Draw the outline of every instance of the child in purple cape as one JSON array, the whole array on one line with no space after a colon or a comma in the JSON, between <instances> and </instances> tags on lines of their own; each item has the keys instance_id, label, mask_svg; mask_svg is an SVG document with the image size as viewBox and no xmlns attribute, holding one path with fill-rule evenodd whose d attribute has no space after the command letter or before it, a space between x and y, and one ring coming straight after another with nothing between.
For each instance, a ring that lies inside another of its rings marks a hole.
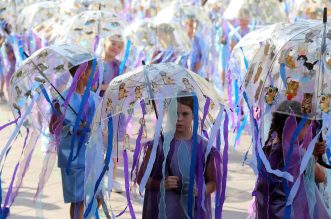
<instances>
[{"instance_id":1,"label":"child in purple cape","mask_svg":"<svg viewBox=\"0 0 331 219\"><path fill-rule=\"evenodd\" d=\"M263 148L265 154L270 164L272 169L277 169L284 171L286 166L286 171L293 175L294 181L299 177L301 177L301 182L297 193L290 208L291 209L290 218L330 218L325 205L318 191L315 183L319 183L325 181L325 175L324 168L316 162L318 156L325 153L326 147L325 142L317 142L313 153L315 157L311 157L304 173L300 176L299 172L301 161L306 150L313 137L314 124L309 120L304 125L294 142L293 150L290 157L287 156L291 146L290 142L296 128L302 118L297 116L304 116L301 112L301 103L294 101L284 101L279 106L276 113L274 111L268 137ZM292 188L293 184L284 179L266 171L263 165L259 172L255 189L253 193L255 197L256 218L270 219L285 218L287 197L286 192Z\"/></svg>"},{"instance_id":2,"label":"child in purple cape","mask_svg":"<svg viewBox=\"0 0 331 219\"><path fill-rule=\"evenodd\" d=\"M177 119L175 135L170 145L170 150L166 159L165 197L166 213L166 218L171 219L184 219L189 218L188 211L188 195L190 175L191 153L193 141L192 136L193 106L193 97L178 97ZM207 161L202 163L197 162L197 166L202 164L205 169L203 177L203 186L205 189L203 195L204 199L202 203L197 201L198 190L196 184L194 188L195 205L194 210L194 218L197 218L198 207L201 211L200 218L211 219L213 214L211 204L211 194L216 191L219 186L221 177L221 154L213 147L211 151L208 155ZM156 159L153 168L152 172L146 184L145 190L142 219L159 218L160 191L162 176L162 164L164 160L162 148L162 143L160 142L158 147ZM153 142L147 142L145 146L147 151L137 177L137 182L140 184L149 159ZM204 154L208 141L198 135L198 146L201 141L204 149ZM197 182L197 171L194 178Z\"/></svg>"}]
</instances>

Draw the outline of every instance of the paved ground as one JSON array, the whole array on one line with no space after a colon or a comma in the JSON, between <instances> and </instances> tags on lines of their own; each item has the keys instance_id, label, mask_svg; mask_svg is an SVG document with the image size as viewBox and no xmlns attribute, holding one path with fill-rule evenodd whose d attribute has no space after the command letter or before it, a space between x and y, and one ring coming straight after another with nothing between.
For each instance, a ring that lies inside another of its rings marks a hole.
<instances>
[{"instance_id":1,"label":"paved ground","mask_svg":"<svg viewBox=\"0 0 331 219\"><path fill-rule=\"evenodd\" d=\"M31 164L23 184L15 201L11 208L11 214L10 218L18 219L41 218L53 219L62 218L69 218L69 206L63 203L61 179L59 169L55 166L51 176L44 190L41 202L41 208L36 206L33 198L36 190L39 175L42 165L43 154L40 142L36 147ZM251 199L251 192L254 186L255 177L251 169L247 166L242 167L242 162L244 154L248 147L249 137L244 134L241 140L241 145L237 147L237 151L233 150L232 143L230 148L229 155L228 177L227 182L226 199L223 212L223 218L228 218L235 219L246 218L248 205ZM6 161L2 174L2 186L4 191L2 195L6 194L17 159L20 153L24 138L24 131L22 131L22 136L19 137L13 146L11 152ZM125 207L126 203L124 194L120 194L112 193L110 202L115 214L121 212ZM5 104L0 104L0 126L12 119L12 115L9 109ZM14 127L10 127L5 130L0 132L0 152L6 143L9 136ZM137 218L140 218L142 208L141 199L137 198L133 202ZM120 163L119 172L119 180L124 186L123 173L123 165ZM119 218L130 218L128 211Z\"/></svg>"}]
</instances>

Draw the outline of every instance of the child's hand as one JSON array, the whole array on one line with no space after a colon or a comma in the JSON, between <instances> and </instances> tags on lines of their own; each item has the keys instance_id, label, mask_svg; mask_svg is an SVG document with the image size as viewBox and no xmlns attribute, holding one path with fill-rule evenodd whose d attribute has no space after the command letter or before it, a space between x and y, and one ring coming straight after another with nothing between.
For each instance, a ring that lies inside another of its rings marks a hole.
<instances>
[{"instance_id":1,"label":"child's hand","mask_svg":"<svg viewBox=\"0 0 331 219\"><path fill-rule=\"evenodd\" d=\"M326 142L324 141L320 142L317 142L315 146L313 154L317 157L317 156L322 155L326 152Z\"/></svg>"},{"instance_id":2,"label":"child's hand","mask_svg":"<svg viewBox=\"0 0 331 219\"><path fill-rule=\"evenodd\" d=\"M165 188L166 190L173 189L177 189L179 185L178 186L179 178L178 176L168 176L165 181Z\"/></svg>"},{"instance_id":3,"label":"child's hand","mask_svg":"<svg viewBox=\"0 0 331 219\"><path fill-rule=\"evenodd\" d=\"M194 185L194 197L197 197L198 195L198 189L196 185L196 182Z\"/></svg>"}]
</instances>

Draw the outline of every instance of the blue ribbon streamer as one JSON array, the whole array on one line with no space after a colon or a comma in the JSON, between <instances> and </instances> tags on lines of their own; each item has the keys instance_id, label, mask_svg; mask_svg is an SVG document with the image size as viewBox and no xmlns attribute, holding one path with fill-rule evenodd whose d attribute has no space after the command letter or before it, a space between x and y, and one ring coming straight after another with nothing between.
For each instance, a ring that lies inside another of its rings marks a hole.
<instances>
[{"instance_id":1,"label":"blue ribbon streamer","mask_svg":"<svg viewBox=\"0 0 331 219\"><path fill-rule=\"evenodd\" d=\"M92 99L90 109L92 110L89 113L89 114L87 122L87 128L86 126L83 130L82 128L82 137L80 138L80 142L79 142L77 151L75 157L73 159L74 161L77 157L78 159L78 155L83 145L83 143L86 138L88 133L89 133L90 129L89 127L93 119L95 111L95 104L94 99Z\"/></svg>"},{"instance_id":2,"label":"blue ribbon streamer","mask_svg":"<svg viewBox=\"0 0 331 219\"><path fill-rule=\"evenodd\" d=\"M40 85L40 86L42 93L44 96L46 100L50 105L54 114L58 117L59 115L52 102L43 84Z\"/></svg>"},{"instance_id":3,"label":"blue ribbon streamer","mask_svg":"<svg viewBox=\"0 0 331 219\"><path fill-rule=\"evenodd\" d=\"M190 218L193 219L193 206L194 196L193 198L194 192L194 186L195 172L197 153L197 135L199 119L198 116L198 111L199 109L197 96L194 94L193 93L194 103L193 112L194 116L193 133L193 137L192 135L193 141L192 148L192 152L191 159L192 157L190 168L190 181L189 185L188 204L188 213Z\"/></svg>"},{"instance_id":4,"label":"blue ribbon streamer","mask_svg":"<svg viewBox=\"0 0 331 219\"><path fill-rule=\"evenodd\" d=\"M280 66L280 76L282 80L285 87L286 88L287 88L286 77L286 67L284 63L281 63Z\"/></svg>"},{"instance_id":5,"label":"blue ribbon streamer","mask_svg":"<svg viewBox=\"0 0 331 219\"><path fill-rule=\"evenodd\" d=\"M234 143L234 149L236 149L236 144L239 139L241 135L243 130L244 130L247 120L248 116L245 116L244 119L241 124L238 130Z\"/></svg>"},{"instance_id":6,"label":"blue ribbon streamer","mask_svg":"<svg viewBox=\"0 0 331 219\"><path fill-rule=\"evenodd\" d=\"M92 68L87 85L84 92L77 117L73 128L74 133L72 136L71 143L71 147L70 151L69 158L66 165L66 173L68 174L70 173L70 169L71 163L73 160L73 153L75 141L77 134L78 128L81 121L82 113L83 113L85 104L90 94L90 90L92 85L93 78L95 73L96 64L96 60L94 59L92 64ZM84 132L83 135L80 137L82 138L86 137L85 136ZM89 124L86 124L86 127L89 127ZM82 141L81 139L80 143ZM78 147L77 151L79 149Z\"/></svg>"},{"instance_id":7,"label":"blue ribbon streamer","mask_svg":"<svg viewBox=\"0 0 331 219\"><path fill-rule=\"evenodd\" d=\"M108 143L105 161L105 164L101 173L95 184L93 196L92 195L91 200L87 206L85 211L84 214L84 218L88 217L88 216L91 211L92 207L97 191L102 179L106 172L110 162L111 158L113 143L113 123L111 115L108 115L109 118L108 123Z\"/></svg>"},{"instance_id":8,"label":"blue ribbon streamer","mask_svg":"<svg viewBox=\"0 0 331 219\"><path fill-rule=\"evenodd\" d=\"M122 74L127 60L130 52L131 42L129 39L127 42L127 44L124 58L121 63L119 69L119 75L121 75Z\"/></svg>"},{"instance_id":9,"label":"blue ribbon streamer","mask_svg":"<svg viewBox=\"0 0 331 219\"><path fill-rule=\"evenodd\" d=\"M247 59L243 51L243 49L241 46L240 49L242 53L244 60L246 71L248 70L249 66L248 60Z\"/></svg>"}]
</instances>

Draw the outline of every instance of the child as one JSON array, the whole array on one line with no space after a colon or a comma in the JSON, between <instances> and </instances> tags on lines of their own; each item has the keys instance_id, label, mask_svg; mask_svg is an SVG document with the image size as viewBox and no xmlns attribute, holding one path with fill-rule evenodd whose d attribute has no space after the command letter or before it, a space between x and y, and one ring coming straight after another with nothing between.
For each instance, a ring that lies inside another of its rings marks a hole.
<instances>
[{"instance_id":1,"label":"child","mask_svg":"<svg viewBox=\"0 0 331 219\"><path fill-rule=\"evenodd\" d=\"M90 125L88 122L88 118L94 114L94 93L90 91L89 97L87 101L85 109L80 119L80 125L76 134L73 130L73 129L82 100L92 69L92 61L89 61L85 70L81 74L77 82L77 85L69 101L70 106L76 111L71 110L69 106L66 110L63 121L60 117L64 111L63 106L64 100L59 98L55 104L55 108L57 111L57 115L53 114L49 126L50 131L53 135L56 131L56 129L62 122L62 127L60 135L60 142L58 148L58 166L61 170L64 201L66 203L71 203L70 208L70 218L72 219L76 218L81 219L83 218L84 208L83 199L84 201L84 188L85 166L85 153L86 147L85 145L88 139L88 129ZM69 169L69 173L65 172L71 151L71 141L74 135L76 135L73 152L73 158ZM73 78L79 66L75 66L69 70ZM69 90L68 89L62 92L62 96L66 98Z\"/></svg>"},{"instance_id":2,"label":"child","mask_svg":"<svg viewBox=\"0 0 331 219\"><path fill-rule=\"evenodd\" d=\"M188 36L192 41L192 48L191 53L189 59L188 68L194 72L200 75L203 73L201 71L205 63L207 54L204 50L204 46L205 48L204 42L201 36L196 32L198 27L199 22L194 18L193 17L189 17L185 24L186 26L186 31Z\"/></svg>"},{"instance_id":3,"label":"child","mask_svg":"<svg viewBox=\"0 0 331 219\"><path fill-rule=\"evenodd\" d=\"M117 59L116 58L122 51L124 47L124 43L122 38L117 35L106 38L104 41L103 47L102 58L104 62L104 67L103 80L101 88L100 96L102 97L112 79L119 75L120 66L121 62Z\"/></svg>"},{"instance_id":4,"label":"child","mask_svg":"<svg viewBox=\"0 0 331 219\"><path fill-rule=\"evenodd\" d=\"M293 123L296 119L298 125L302 118L289 116L292 112L297 116L304 116L301 112L301 103L294 101L284 101L279 106L277 110L273 115L268 137L263 148L265 154L270 163L272 169L279 169L284 172L286 164L288 166L286 170L294 176L294 181L298 176L298 169L303 155L307 149L307 143L309 144L313 135L313 131L314 127L310 125L311 121L307 121L295 140L293 150L290 158L287 157L289 149L288 144L293 135L295 127ZM325 175L324 168L314 161L317 159L311 158L307 167L303 175L299 189L293 201L291 208L291 218L318 218L330 218L317 190L315 183L319 183L325 181ZM255 189L253 193L256 199L255 203L256 207L256 218L285 218L286 200L286 184L289 190L292 184L277 176L266 171L265 167L262 167L259 173ZM313 153L317 158L319 154L324 154L326 149L325 142L317 142Z\"/></svg>"},{"instance_id":5,"label":"child","mask_svg":"<svg viewBox=\"0 0 331 219\"><path fill-rule=\"evenodd\" d=\"M119 75L121 61L115 58L122 52L124 46L124 42L120 35L116 35L107 38L104 40L102 58L104 62L104 68L103 81L101 87L100 96L103 96L109 84L115 77ZM116 126L114 127L120 126L119 131L119 135L114 136L118 139L122 140L125 133L125 121L126 119L124 115L119 117L117 116L113 117L113 121ZM121 193L123 192L123 189L119 183L115 180L117 175L117 170L118 158L113 157L114 166L113 169L113 176L112 187L113 191ZM114 150L119 150L116 146ZM116 153L112 153L115 155ZM117 120L120 119L120 121Z\"/></svg>"}]
</instances>

